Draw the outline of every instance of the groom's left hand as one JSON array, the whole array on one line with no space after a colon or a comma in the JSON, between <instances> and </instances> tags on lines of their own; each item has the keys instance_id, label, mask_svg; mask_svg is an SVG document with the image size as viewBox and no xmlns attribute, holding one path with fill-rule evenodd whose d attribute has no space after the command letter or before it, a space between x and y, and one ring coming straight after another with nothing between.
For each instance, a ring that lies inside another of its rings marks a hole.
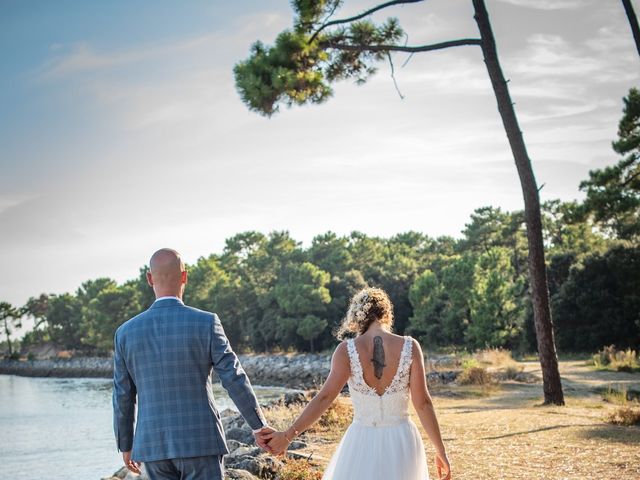
<instances>
[{"instance_id":1,"label":"groom's left hand","mask_svg":"<svg viewBox=\"0 0 640 480\"><path fill-rule=\"evenodd\" d=\"M270 453L273 453L267 442L268 442L268 438L266 436L276 431L273 428L266 426L261 429L255 432L254 433L254 437L257 445L264 450Z\"/></svg>"}]
</instances>

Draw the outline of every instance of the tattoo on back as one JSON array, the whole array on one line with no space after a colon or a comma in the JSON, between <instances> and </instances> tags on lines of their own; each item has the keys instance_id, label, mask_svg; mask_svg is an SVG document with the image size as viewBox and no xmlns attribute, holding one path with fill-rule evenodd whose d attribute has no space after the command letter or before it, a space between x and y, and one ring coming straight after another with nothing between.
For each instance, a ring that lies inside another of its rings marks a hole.
<instances>
[{"instance_id":1,"label":"tattoo on back","mask_svg":"<svg viewBox=\"0 0 640 480\"><path fill-rule=\"evenodd\" d=\"M383 370L386 365L385 362L385 354L383 346L383 341L380 336L376 336L374 339L373 357L371 360L374 366L374 374L379 380L382 376Z\"/></svg>"}]
</instances>

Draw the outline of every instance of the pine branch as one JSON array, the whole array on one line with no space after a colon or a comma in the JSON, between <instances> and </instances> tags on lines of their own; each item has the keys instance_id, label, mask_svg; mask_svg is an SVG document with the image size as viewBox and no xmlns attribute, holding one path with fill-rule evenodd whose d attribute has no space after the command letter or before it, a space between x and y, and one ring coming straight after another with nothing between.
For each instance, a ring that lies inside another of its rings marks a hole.
<instances>
[{"instance_id":1,"label":"pine branch","mask_svg":"<svg viewBox=\"0 0 640 480\"><path fill-rule=\"evenodd\" d=\"M392 0L379 5L368 10L360 14L348 18L335 20L325 23L318 28L311 37L308 42L310 44L314 41L319 34L325 29L331 26L347 23L353 22L365 17L379 10L395 5L414 3L421 2L425 0Z\"/></svg>"},{"instance_id":2,"label":"pine branch","mask_svg":"<svg viewBox=\"0 0 640 480\"><path fill-rule=\"evenodd\" d=\"M418 46L377 45L356 45L336 43L329 41L323 42L323 46L339 50L365 52L363 51L374 52L390 52L394 51L411 53L431 51L466 45L481 45L481 40L472 38L468 39L463 39L455 40L434 44Z\"/></svg>"}]
</instances>

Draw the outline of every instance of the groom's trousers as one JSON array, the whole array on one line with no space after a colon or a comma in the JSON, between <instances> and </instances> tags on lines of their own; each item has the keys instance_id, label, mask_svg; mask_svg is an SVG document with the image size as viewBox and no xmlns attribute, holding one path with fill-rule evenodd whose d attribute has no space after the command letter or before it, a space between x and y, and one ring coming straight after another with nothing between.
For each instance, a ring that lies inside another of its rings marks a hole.
<instances>
[{"instance_id":1,"label":"groom's trousers","mask_svg":"<svg viewBox=\"0 0 640 480\"><path fill-rule=\"evenodd\" d=\"M222 456L210 455L212 456L206 456L162 460L143 463L149 480L223 480L223 473L224 469Z\"/></svg>"}]
</instances>

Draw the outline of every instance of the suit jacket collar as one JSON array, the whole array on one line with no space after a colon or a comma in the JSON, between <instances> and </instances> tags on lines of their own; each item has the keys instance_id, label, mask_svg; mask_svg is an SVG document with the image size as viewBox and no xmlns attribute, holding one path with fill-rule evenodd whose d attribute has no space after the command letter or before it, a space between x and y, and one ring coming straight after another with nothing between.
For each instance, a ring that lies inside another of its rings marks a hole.
<instances>
[{"instance_id":1,"label":"suit jacket collar","mask_svg":"<svg viewBox=\"0 0 640 480\"><path fill-rule=\"evenodd\" d=\"M150 309L161 308L176 306L180 305L184 305L184 304L180 299L176 298L163 298L158 300L157 300L151 305Z\"/></svg>"}]
</instances>

